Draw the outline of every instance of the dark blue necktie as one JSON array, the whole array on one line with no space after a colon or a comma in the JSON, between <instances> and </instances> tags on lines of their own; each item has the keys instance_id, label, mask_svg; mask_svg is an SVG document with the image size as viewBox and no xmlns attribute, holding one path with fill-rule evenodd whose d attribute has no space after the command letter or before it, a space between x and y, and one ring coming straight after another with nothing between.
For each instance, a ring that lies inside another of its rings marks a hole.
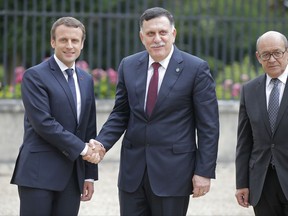
<instances>
[{"instance_id":1,"label":"dark blue necktie","mask_svg":"<svg viewBox=\"0 0 288 216\"><path fill-rule=\"evenodd\" d=\"M71 90L73 96L76 109L77 109L77 102L76 91L75 84L73 76L73 69L71 68L69 68L65 70L68 76L68 83Z\"/></svg>"},{"instance_id":2,"label":"dark blue necktie","mask_svg":"<svg viewBox=\"0 0 288 216\"><path fill-rule=\"evenodd\" d=\"M279 86L278 88L279 81L277 78L273 78L271 81L272 84L273 82L273 88L270 95L269 99L268 108L269 119L272 133L274 133L275 129L275 125L278 113L279 105Z\"/></svg>"}]
</instances>

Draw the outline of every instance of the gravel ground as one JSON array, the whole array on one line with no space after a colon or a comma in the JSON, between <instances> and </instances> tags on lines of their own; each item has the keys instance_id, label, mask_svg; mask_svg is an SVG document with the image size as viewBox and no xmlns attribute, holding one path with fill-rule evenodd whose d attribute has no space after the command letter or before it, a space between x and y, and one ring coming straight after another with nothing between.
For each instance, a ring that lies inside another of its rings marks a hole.
<instances>
[{"instance_id":1,"label":"gravel ground","mask_svg":"<svg viewBox=\"0 0 288 216\"><path fill-rule=\"evenodd\" d=\"M187 216L253 216L253 210L251 207L247 209L239 206L238 205L234 196L235 190L235 177L234 162L220 161L218 163L216 173L216 180L212 180L211 191L203 197L199 198L191 198L188 211ZM115 145L107 154L104 159L99 165L99 176L100 180L95 183L95 191L92 200L88 202L82 202L80 207L79 216L118 216L119 212L117 182L119 159L119 149L120 145ZM14 160L0 160L0 189L1 193L0 200L0 216L12 216L19 215L19 201L16 186L9 184L14 164Z\"/></svg>"}]
</instances>

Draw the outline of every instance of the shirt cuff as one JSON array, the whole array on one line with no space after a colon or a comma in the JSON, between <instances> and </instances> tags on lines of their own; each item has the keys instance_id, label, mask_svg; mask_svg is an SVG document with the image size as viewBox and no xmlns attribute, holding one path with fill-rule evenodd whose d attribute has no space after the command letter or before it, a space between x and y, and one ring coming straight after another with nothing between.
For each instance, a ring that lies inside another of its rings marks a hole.
<instances>
[{"instance_id":1,"label":"shirt cuff","mask_svg":"<svg viewBox=\"0 0 288 216\"><path fill-rule=\"evenodd\" d=\"M83 150L80 154L82 156L86 155L86 154L88 150L88 145L85 144L85 146Z\"/></svg>"}]
</instances>

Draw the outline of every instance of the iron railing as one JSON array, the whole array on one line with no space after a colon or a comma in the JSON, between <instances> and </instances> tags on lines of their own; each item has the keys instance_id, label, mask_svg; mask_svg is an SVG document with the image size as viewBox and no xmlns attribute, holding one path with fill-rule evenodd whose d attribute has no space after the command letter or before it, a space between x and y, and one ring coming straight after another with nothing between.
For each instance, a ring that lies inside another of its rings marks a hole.
<instances>
[{"instance_id":1,"label":"iron railing","mask_svg":"<svg viewBox=\"0 0 288 216\"><path fill-rule=\"evenodd\" d=\"M52 22L62 16L73 16L81 20L86 25L87 37L83 51L79 59L79 64L95 76L95 93L98 98L108 98L114 96L114 79L119 64L122 58L143 49L139 36L138 18L144 10L150 7L159 6L166 8L174 14L176 22L177 36L175 44L181 49L207 60L211 68L211 72L217 83L217 95L219 99L238 99L242 83L262 73L255 57L255 43L259 35L269 30L277 30L287 35L288 31L287 24L287 0L175 0L65 0L1 0L0 5L0 26L1 30L0 39L0 98L21 97L17 85L21 80L21 74L25 69L42 61L53 53L50 44L50 30Z\"/></svg>"}]
</instances>

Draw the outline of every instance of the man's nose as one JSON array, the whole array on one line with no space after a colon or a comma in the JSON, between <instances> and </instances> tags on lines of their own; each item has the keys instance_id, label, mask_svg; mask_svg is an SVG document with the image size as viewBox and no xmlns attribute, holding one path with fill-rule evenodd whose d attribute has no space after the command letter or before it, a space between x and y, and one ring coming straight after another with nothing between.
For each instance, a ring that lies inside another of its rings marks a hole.
<instances>
[{"instance_id":1,"label":"man's nose","mask_svg":"<svg viewBox=\"0 0 288 216\"><path fill-rule=\"evenodd\" d=\"M161 41L161 37L160 34L156 33L154 39L155 42L157 42Z\"/></svg>"},{"instance_id":2,"label":"man's nose","mask_svg":"<svg viewBox=\"0 0 288 216\"><path fill-rule=\"evenodd\" d=\"M68 48L72 48L73 47L72 42L71 40L68 40L66 46Z\"/></svg>"},{"instance_id":3,"label":"man's nose","mask_svg":"<svg viewBox=\"0 0 288 216\"><path fill-rule=\"evenodd\" d=\"M276 59L273 54L270 54L270 57L268 61L273 61L271 62L276 61Z\"/></svg>"}]
</instances>

